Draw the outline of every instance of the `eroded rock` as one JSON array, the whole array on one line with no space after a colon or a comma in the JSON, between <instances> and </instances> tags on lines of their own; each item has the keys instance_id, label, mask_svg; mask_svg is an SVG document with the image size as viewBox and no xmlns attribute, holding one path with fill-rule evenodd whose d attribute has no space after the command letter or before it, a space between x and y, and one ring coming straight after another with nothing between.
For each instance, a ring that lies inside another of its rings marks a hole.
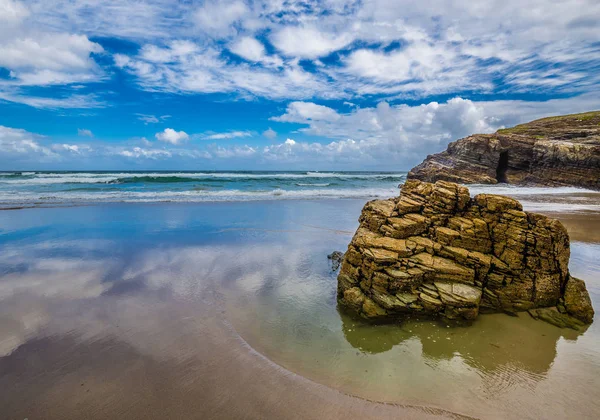
<instances>
[{"instance_id":1,"label":"eroded rock","mask_svg":"<svg viewBox=\"0 0 600 420\"><path fill-rule=\"evenodd\" d=\"M338 298L341 303L365 318L378 319L392 318L404 314L436 315L452 319L475 319L481 311L509 313L528 310L532 316L565 327L574 327L592 322L594 312L584 282L570 276L568 269L570 253L568 234L560 222L542 215L524 212L520 203L511 198L487 194L481 194L471 199L468 188L442 180L433 184L416 180L409 180L403 185L400 198L367 203L359 220L360 225L346 252L338 278ZM555 309L537 310L551 307Z\"/></svg>"}]
</instances>

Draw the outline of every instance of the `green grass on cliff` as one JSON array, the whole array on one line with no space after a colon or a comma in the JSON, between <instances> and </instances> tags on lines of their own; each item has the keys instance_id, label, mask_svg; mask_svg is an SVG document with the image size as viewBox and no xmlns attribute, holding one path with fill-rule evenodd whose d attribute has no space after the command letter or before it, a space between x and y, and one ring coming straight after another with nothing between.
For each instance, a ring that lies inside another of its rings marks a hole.
<instances>
[{"instance_id":1,"label":"green grass on cliff","mask_svg":"<svg viewBox=\"0 0 600 420\"><path fill-rule=\"evenodd\" d=\"M553 129L560 130L571 128L597 127L600 126L600 111L592 111L584 113L548 117L537 120L510 128L501 129L496 132L499 134L519 134L523 135L527 134L542 137L551 133Z\"/></svg>"}]
</instances>

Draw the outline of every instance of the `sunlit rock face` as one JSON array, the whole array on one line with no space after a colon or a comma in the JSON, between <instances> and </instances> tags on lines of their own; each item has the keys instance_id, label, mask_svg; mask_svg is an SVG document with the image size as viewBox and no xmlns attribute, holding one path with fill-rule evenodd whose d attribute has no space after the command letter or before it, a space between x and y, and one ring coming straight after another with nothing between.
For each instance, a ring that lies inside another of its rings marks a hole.
<instances>
[{"instance_id":1,"label":"sunlit rock face","mask_svg":"<svg viewBox=\"0 0 600 420\"><path fill-rule=\"evenodd\" d=\"M408 178L431 182L442 180L467 184L474 183L492 184L505 183L520 185L575 186L600 190L600 111L587 113L545 118L511 128L499 130L493 134L476 134L450 143L446 151L428 156L424 161L409 172Z\"/></svg>"},{"instance_id":2,"label":"sunlit rock face","mask_svg":"<svg viewBox=\"0 0 600 420\"><path fill-rule=\"evenodd\" d=\"M570 276L568 268L570 254L568 234L560 222L542 215L524 212L520 203L514 199L497 195L481 194L471 199L468 188L441 180L434 184L411 179L403 185L400 198L372 201L366 204L360 217L360 225L349 246L338 277L338 300L344 306L366 318L373 319L393 318L403 314L435 315L453 319L475 319L481 311L495 312L502 311L511 312L553 307L553 313L531 312L532 316L563 326L575 328L593 320L593 310L584 282Z\"/></svg>"}]
</instances>

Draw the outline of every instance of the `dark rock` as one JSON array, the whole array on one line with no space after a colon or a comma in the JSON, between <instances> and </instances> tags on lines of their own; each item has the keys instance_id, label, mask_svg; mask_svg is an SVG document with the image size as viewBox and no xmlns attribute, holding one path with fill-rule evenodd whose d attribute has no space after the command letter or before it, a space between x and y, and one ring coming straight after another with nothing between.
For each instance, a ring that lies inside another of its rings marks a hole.
<instances>
[{"instance_id":1,"label":"dark rock","mask_svg":"<svg viewBox=\"0 0 600 420\"><path fill-rule=\"evenodd\" d=\"M600 190L600 111L581 114L545 118L487 135L477 134L450 143L446 151L428 156L424 161L409 172L408 178L431 182L442 180L466 184L478 183L493 184L500 182L519 185L576 186Z\"/></svg>"},{"instance_id":2,"label":"dark rock","mask_svg":"<svg viewBox=\"0 0 600 420\"><path fill-rule=\"evenodd\" d=\"M360 224L346 252L338 278L338 301L365 318L384 319L406 314L433 315L455 320L472 320L478 316L479 311L512 313L529 310L531 315L562 327L576 328L592 321L594 312L584 282L570 276L568 269L570 250L567 232L560 222L542 215L524 212L520 203L511 198L483 193L471 199L467 187L439 180L434 184L409 179L402 188L400 197L392 200L373 201L366 204L360 218ZM552 311L535 309L553 307Z\"/></svg>"},{"instance_id":3,"label":"dark rock","mask_svg":"<svg viewBox=\"0 0 600 420\"><path fill-rule=\"evenodd\" d=\"M334 251L334 252L328 255L327 257L331 260L332 264L332 271L337 271L339 268L342 262L345 254L339 251Z\"/></svg>"}]
</instances>

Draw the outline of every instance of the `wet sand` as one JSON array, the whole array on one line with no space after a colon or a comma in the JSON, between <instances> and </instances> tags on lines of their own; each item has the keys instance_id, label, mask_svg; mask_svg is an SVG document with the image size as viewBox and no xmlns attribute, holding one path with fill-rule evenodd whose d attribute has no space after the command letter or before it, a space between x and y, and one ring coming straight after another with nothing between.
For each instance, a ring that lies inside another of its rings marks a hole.
<instances>
[{"instance_id":1,"label":"wet sand","mask_svg":"<svg viewBox=\"0 0 600 420\"><path fill-rule=\"evenodd\" d=\"M374 418L464 418L438 409L378 404L349 396L302 378L270 362L254 351L230 329L222 318L206 314L194 314L202 320L191 320L185 311L174 313L163 312L168 319L157 320L163 328L182 332L168 337L156 332L143 336L144 346L137 347L117 332L105 333L102 338L86 339L70 334L39 338L28 341L11 354L0 359L0 404L3 419L23 419L127 418L131 419L204 418ZM145 346L156 347L150 352Z\"/></svg>"},{"instance_id":2,"label":"wet sand","mask_svg":"<svg viewBox=\"0 0 600 420\"><path fill-rule=\"evenodd\" d=\"M335 299L335 274L330 272L325 255L332 250L345 248L363 203L358 200L336 201L187 205L118 205L55 209L27 209L0 213L0 349L0 419L151 418L418 418L534 418L545 413L557 418L595 418L600 409L594 398L600 375L600 330L594 324L584 333L559 329L524 316L489 315L471 329L446 330L432 323L376 327L364 325L336 310ZM593 264L598 248L599 215L559 215L573 236L573 272L587 281L596 307L600 306L600 266Z\"/></svg>"}]
</instances>

